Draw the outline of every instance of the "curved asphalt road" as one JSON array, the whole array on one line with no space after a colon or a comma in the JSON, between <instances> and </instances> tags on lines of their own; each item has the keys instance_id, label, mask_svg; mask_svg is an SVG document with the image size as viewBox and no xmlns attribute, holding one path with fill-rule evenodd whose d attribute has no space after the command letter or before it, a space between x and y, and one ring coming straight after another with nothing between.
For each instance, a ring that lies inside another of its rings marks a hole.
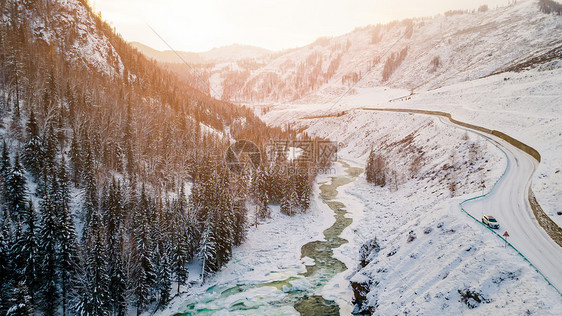
<instances>
[{"instance_id":1,"label":"curved asphalt road","mask_svg":"<svg viewBox=\"0 0 562 316\"><path fill-rule=\"evenodd\" d=\"M562 293L562 248L545 232L536 219L529 203L528 194L531 183L532 177L537 167L538 163L534 158L505 141L497 137L455 124L441 116L411 112L414 114L427 115L440 118L443 123L475 133L488 139L499 148L503 149L507 156L508 164L506 172L489 194L484 197L469 201L463 204L464 209L474 217L481 220L482 214L495 216L500 224L498 234L503 235L506 230L509 234L508 241L526 257L548 280L558 291ZM369 108L363 108L363 110L378 110ZM403 113L405 111L395 111Z\"/></svg>"},{"instance_id":2,"label":"curved asphalt road","mask_svg":"<svg viewBox=\"0 0 562 316\"><path fill-rule=\"evenodd\" d=\"M562 290L562 248L545 232L536 219L529 203L528 194L532 177L538 164L535 159L501 139L479 133L490 140L505 151L508 159L508 164L506 172L489 194L484 197L463 203L464 209L477 219L481 219L482 214L492 215L500 222L499 234L503 235L506 230L509 234L508 241L516 248L547 277L550 282L560 291Z\"/></svg>"}]
</instances>

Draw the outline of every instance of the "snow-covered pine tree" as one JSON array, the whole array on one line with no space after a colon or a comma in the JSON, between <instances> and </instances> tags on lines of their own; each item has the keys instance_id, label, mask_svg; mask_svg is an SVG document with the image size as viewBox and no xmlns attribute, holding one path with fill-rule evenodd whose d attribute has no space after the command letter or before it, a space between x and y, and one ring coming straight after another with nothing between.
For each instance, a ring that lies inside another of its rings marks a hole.
<instances>
[{"instance_id":1,"label":"snow-covered pine tree","mask_svg":"<svg viewBox=\"0 0 562 316\"><path fill-rule=\"evenodd\" d=\"M209 219L207 219L204 225L203 231L201 235L199 249L198 254L201 260L202 268L202 272L201 279L203 283L209 274L213 273L217 270L215 265L216 259L216 241L212 233L214 229L212 221Z\"/></svg>"},{"instance_id":2,"label":"snow-covered pine tree","mask_svg":"<svg viewBox=\"0 0 562 316\"><path fill-rule=\"evenodd\" d=\"M23 224L25 226L21 234L16 242L12 251L15 257L15 269L19 276L18 276L26 285L30 295L32 304L35 302L34 295L38 289L39 281L39 277L38 273L39 267L39 243L37 216L36 211L31 200L29 200L25 211L22 215Z\"/></svg>"},{"instance_id":3,"label":"snow-covered pine tree","mask_svg":"<svg viewBox=\"0 0 562 316\"><path fill-rule=\"evenodd\" d=\"M9 154L7 146L5 139L3 140L2 153L2 154L0 158L0 172L5 173L7 173L11 166Z\"/></svg>"},{"instance_id":4,"label":"snow-covered pine tree","mask_svg":"<svg viewBox=\"0 0 562 316\"><path fill-rule=\"evenodd\" d=\"M309 170L308 166L304 163L300 163L296 165L298 171L295 175L294 184L294 192L296 193L291 199L295 205L303 211L308 210L310 206L310 202L312 191L312 182L309 175Z\"/></svg>"},{"instance_id":5,"label":"snow-covered pine tree","mask_svg":"<svg viewBox=\"0 0 562 316\"><path fill-rule=\"evenodd\" d=\"M104 230L101 221L101 216L96 208L91 215L90 228L91 233L83 239L83 251L81 252L79 268L75 290L74 308L78 315L109 315L110 308L109 303L110 299L109 290L109 278L107 272L107 260L104 235Z\"/></svg>"},{"instance_id":6,"label":"snow-covered pine tree","mask_svg":"<svg viewBox=\"0 0 562 316\"><path fill-rule=\"evenodd\" d=\"M49 124L48 129L43 133L41 160L42 158L42 168L41 173L48 177L56 173L57 168L56 159L58 151L58 143L56 135L53 124Z\"/></svg>"},{"instance_id":7,"label":"snow-covered pine tree","mask_svg":"<svg viewBox=\"0 0 562 316\"><path fill-rule=\"evenodd\" d=\"M264 219L270 217L270 210L268 206L269 202L269 198L267 193L266 178L265 170L262 168L260 168L255 171L252 187L252 191L255 199L258 206L258 211L257 218Z\"/></svg>"},{"instance_id":8,"label":"snow-covered pine tree","mask_svg":"<svg viewBox=\"0 0 562 316\"><path fill-rule=\"evenodd\" d=\"M2 153L0 157L0 210L3 210L7 203L7 184L9 173L11 169L11 164L6 142L4 139L3 141Z\"/></svg>"},{"instance_id":9,"label":"snow-covered pine tree","mask_svg":"<svg viewBox=\"0 0 562 316\"><path fill-rule=\"evenodd\" d=\"M125 130L123 138L124 145L125 151L125 162L127 174L130 180L134 177L135 169L134 155L133 146L132 123L133 118L132 117L131 102L130 104L130 100L127 104L127 112Z\"/></svg>"},{"instance_id":10,"label":"snow-covered pine tree","mask_svg":"<svg viewBox=\"0 0 562 316\"><path fill-rule=\"evenodd\" d=\"M187 264L190 258L189 246L191 239L189 228L191 226L186 219L187 203L185 196L183 185L182 184L178 198L171 206L171 229L170 233L171 237L171 268L174 274L177 285L177 292L180 293L180 286L186 283L188 276Z\"/></svg>"},{"instance_id":11,"label":"snow-covered pine tree","mask_svg":"<svg viewBox=\"0 0 562 316\"><path fill-rule=\"evenodd\" d=\"M44 198L41 204L42 219L42 223L39 236L40 246L40 274L41 278L40 289L41 302L40 306L45 315L55 315L59 305L60 295L58 282L60 275L57 255L58 251L58 234L60 228L55 203L53 202L51 194L47 194Z\"/></svg>"},{"instance_id":12,"label":"snow-covered pine tree","mask_svg":"<svg viewBox=\"0 0 562 316\"><path fill-rule=\"evenodd\" d=\"M283 172L277 172L278 166L282 164L276 160L271 167L270 165L266 172L264 167L265 187L269 198L269 202L275 204L280 203L283 197L283 187L285 182L285 178Z\"/></svg>"},{"instance_id":13,"label":"snow-covered pine tree","mask_svg":"<svg viewBox=\"0 0 562 316\"><path fill-rule=\"evenodd\" d=\"M58 251L58 257L61 281L60 283L61 291L61 298L63 315L66 315L69 299L69 294L72 290L75 269L78 262L77 255L77 235L70 207L70 196L69 179L64 156L60 163L57 180L58 182L58 189L55 193L58 219L60 224L60 228L58 234L58 240L59 246Z\"/></svg>"},{"instance_id":14,"label":"snow-covered pine tree","mask_svg":"<svg viewBox=\"0 0 562 316\"><path fill-rule=\"evenodd\" d=\"M124 269L124 265L120 251L115 258L111 259L108 265L108 269L109 287L108 285L109 302L111 306L111 314L121 316L126 315L128 302L127 301L127 286L128 282L125 273Z\"/></svg>"},{"instance_id":15,"label":"snow-covered pine tree","mask_svg":"<svg viewBox=\"0 0 562 316\"><path fill-rule=\"evenodd\" d=\"M120 183L113 178L108 187L104 191L104 195L102 199L102 206L103 220L106 232L108 268L110 302L112 314L117 315L125 315L127 303L126 299L127 281L125 278L124 266L122 261L123 237L124 208L122 204L123 197Z\"/></svg>"},{"instance_id":16,"label":"snow-covered pine tree","mask_svg":"<svg viewBox=\"0 0 562 316\"><path fill-rule=\"evenodd\" d=\"M159 296L159 305L165 304L169 302L170 298L171 278L172 278L170 266L170 246L168 241L161 243L158 247L158 261L156 273L157 277L157 289Z\"/></svg>"},{"instance_id":17,"label":"snow-covered pine tree","mask_svg":"<svg viewBox=\"0 0 562 316\"><path fill-rule=\"evenodd\" d=\"M136 299L137 314L143 311L152 300L153 296L152 290L155 286L156 282L156 278L155 269L152 256L153 255L151 242L152 242L150 233L151 229L149 222L152 215L151 213L152 203L147 196L143 185L138 205L136 209L137 214L135 217L134 237L136 245L136 255L138 266L138 270L136 278L136 287L135 291Z\"/></svg>"},{"instance_id":18,"label":"snow-covered pine tree","mask_svg":"<svg viewBox=\"0 0 562 316\"><path fill-rule=\"evenodd\" d=\"M10 232L11 230L11 225L8 218L2 215L0 223L0 313L5 314L10 307L11 290L13 287L13 280L15 272L12 268L13 262L12 253L10 248L11 240Z\"/></svg>"},{"instance_id":19,"label":"snow-covered pine tree","mask_svg":"<svg viewBox=\"0 0 562 316\"><path fill-rule=\"evenodd\" d=\"M35 116L35 112L33 108L31 108L28 121L26 125L26 143L24 147L24 150L22 159L25 166L36 179L38 178L42 167L42 155L40 154L42 151L42 142L40 137L39 130Z\"/></svg>"},{"instance_id":20,"label":"snow-covered pine tree","mask_svg":"<svg viewBox=\"0 0 562 316\"><path fill-rule=\"evenodd\" d=\"M55 76L54 67L50 67L49 73L45 82L45 88L43 98L43 103L42 114L45 119L47 119L51 113L57 102L58 97L57 88L57 79Z\"/></svg>"},{"instance_id":21,"label":"snow-covered pine tree","mask_svg":"<svg viewBox=\"0 0 562 316\"><path fill-rule=\"evenodd\" d=\"M105 225L110 256L116 256L120 250L120 236L124 215L124 211L122 203L123 197L121 191L121 185L113 178L108 187L103 190L104 194L101 205L103 217L103 221Z\"/></svg>"},{"instance_id":22,"label":"snow-covered pine tree","mask_svg":"<svg viewBox=\"0 0 562 316\"><path fill-rule=\"evenodd\" d=\"M29 289L24 281L19 281L13 291L11 302L11 306L6 313L7 316L23 316L34 315L34 308Z\"/></svg>"},{"instance_id":23,"label":"snow-covered pine tree","mask_svg":"<svg viewBox=\"0 0 562 316\"><path fill-rule=\"evenodd\" d=\"M235 242L234 239L234 215L233 211L232 198L229 187L229 183L227 175L223 169L218 174L215 191L218 193L217 204L214 211L214 216L210 219L215 222L215 229L212 234L215 234L217 259L216 265L218 270L224 264L230 260L232 253L232 248Z\"/></svg>"},{"instance_id":24,"label":"snow-covered pine tree","mask_svg":"<svg viewBox=\"0 0 562 316\"><path fill-rule=\"evenodd\" d=\"M293 209L293 204L291 200L292 199L292 195L291 193L295 191L291 189L293 188L292 184L287 181L292 178L286 178L283 184L283 192L280 204L280 212L286 215L292 215Z\"/></svg>"},{"instance_id":25,"label":"snow-covered pine tree","mask_svg":"<svg viewBox=\"0 0 562 316\"><path fill-rule=\"evenodd\" d=\"M244 240L246 236L247 222L247 210L245 204L245 200L241 199L235 199L233 202L234 217L233 230L234 235L233 237L234 241L234 245L237 246L241 245Z\"/></svg>"},{"instance_id":26,"label":"snow-covered pine tree","mask_svg":"<svg viewBox=\"0 0 562 316\"><path fill-rule=\"evenodd\" d=\"M24 212L27 195L26 180L24 174L25 172L23 167L20 162L19 153L16 153L14 163L12 168L8 171L6 187L6 193L8 212L14 219L21 214L19 213Z\"/></svg>"},{"instance_id":27,"label":"snow-covered pine tree","mask_svg":"<svg viewBox=\"0 0 562 316\"><path fill-rule=\"evenodd\" d=\"M81 183L82 165L82 161L81 146L80 142L79 135L75 130L73 134L69 152L71 168L72 172L72 178L73 182L76 187Z\"/></svg>"},{"instance_id":28,"label":"snow-covered pine tree","mask_svg":"<svg viewBox=\"0 0 562 316\"><path fill-rule=\"evenodd\" d=\"M83 214L84 226L83 237L87 237L90 227L90 223L93 212L97 211L98 205L98 195L97 184L95 178L94 162L92 153L88 142L84 142L84 156L85 158L83 166L83 176L85 195L85 199L83 205Z\"/></svg>"},{"instance_id":29,"label":"snow-covered pine tree","mask_svg":"<svg viewBox=\"0 0 562 316\"><path fill-rule=\"evenodd\" d=\"M66 145L67 138L66 134L64 121L65 111L65 107L61 105L58 109L57 114L56 128L55 133L57 140L59 151L62 152Z\"/></svg>"},{"instance_id":30,"label":"snow-covered pine tree","mask_svg":"<svg viewBox=\"0 0 562 316\"><path fill-rule=\"evenodd\" d=\"M290 194L289 202L291 211L290 214L292 216L296 214L299 208L302 210L305 210L303 206L304 203L308 203L308 199L302 193L300 197L296 190L292 190Z\"/></svg>"}]
</instances>

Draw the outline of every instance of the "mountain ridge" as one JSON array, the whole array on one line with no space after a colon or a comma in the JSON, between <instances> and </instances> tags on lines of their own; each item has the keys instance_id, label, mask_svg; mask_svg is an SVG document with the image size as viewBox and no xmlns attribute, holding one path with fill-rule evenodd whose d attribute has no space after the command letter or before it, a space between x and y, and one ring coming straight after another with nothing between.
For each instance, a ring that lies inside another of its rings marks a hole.
<instances>
[{"instance_id":1,"label":"mountain ridge","mask_svg":"<svg viewBox=\"0 0 562 316\"><path fill-rule=\"evenodd\" d=\"M562 39L558 36L562 31L560 15L543 13L535 0L527 0L489 10L451 11L444 14L425 18L415 18L358 28L347 34L331 38L321 38L306 46L243 62L234 62L207 67L200 67L196 70L205 75L219 98L245 104L286 103L290 102L309 103L323 102L336 98L349 89L382 86L419 91L429 90L457 83L478 79L509 68L519 61L529 60L545 53L562 44ZM559 67L555 62L561 58L556 56L534 66Z\"/></svg>"},{"instance_id":2,"label":"mountain ridge","mask_svg":"<svg viewBox=\"0 0 562 316\"><path fill-rule=\"evenodd\" d=\"M219 63L247 59L263 57L272 53L270 50L256 46L248 45L234 44L213 48L209 50L201 52L193 52L169 50L160 51L142 43L133 41L130 44L148 57L152 58L161 63L180 63L187 62L197 64Z\"/></svg>"}]
</instances>

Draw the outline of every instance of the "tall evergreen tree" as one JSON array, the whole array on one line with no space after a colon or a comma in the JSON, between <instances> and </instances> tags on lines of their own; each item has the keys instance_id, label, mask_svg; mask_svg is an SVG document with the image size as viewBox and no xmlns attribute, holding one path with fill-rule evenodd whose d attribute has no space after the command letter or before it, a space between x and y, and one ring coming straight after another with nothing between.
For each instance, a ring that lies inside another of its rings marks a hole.
<instances>
[{"instance_id":1,"label":"tall evergreen tree","mask_svg":"<svg viewBox=\"0 0 562 316\"><path fill-rule=\"evenodd\" d=\"M22 281L25 282L26 287L29 291L31 302L31 304L35 304L34 295L38 289L39 283L39 242L40 244L37 228L37 217L35 209L31 200L30 199L23 215L23 222L25 226L14 247L15 261L16 269Z\"/></svg>"},{"instance_id":2,"label":"tall evergreen tree","mask_svg":"<svg viewBox=\"0 0 562 316\"><path fill-rule=\"evenodd\" d=\"M85 158L83 168L83 177L85 189L85 198L83 206L84 228L83 236L85 237L89 234L91 218L93 213L97 211L98 207L98 196L97 185L95 177L94 162L92 153L88 142L85 142L85 149L84 147Z\"/></svg>"},{"instance_id":3,"label":"tall evergreen tree","mask_svg":"<svg viewBox=\"0 0 562 316\"><path fill-rule=\"evenodd\" d=\"M43 114L42 112L44 118L48 118L57 101L57 82L54 70L55 69L51 68L47 77L45 91L43 97Z\"/></svg>"},{"instance_id":4,"label":"tall evergreen tree","mask_svg":"<svg viewBox=\"0 0 562 316\"><path fill-rule=\"evenodd\" d=\"M43 136L42 145L42 153L41 157L42 161L42 173L48 178L56 173L57 170L56 165L56 159L58 151L58 143L55 131L53 125L50 123L47 129Z\"/></svg>"},{"instance_id":5,"label":"tall evergreen tree","mask_svg":"<svg viewBox=\"0 0 562 316\"><path fill-rule=\"evenodd\" d=\"M217 205L211 220L215 221L215 228L213 233L217 242L216 250L217 254L217 261L216 263L217 269L230 260L232 253L232 248L234 244L234 233L233 229L234 225L234 218L232 198L229 188L228 176L222 170L219 174L215 184L215 190L218 194Z\"/></svg>"},{"instance_id":6,"label":"tall evergreen tree","mask_svg":"<svg viewBox=\"0 0 562 316\"><path fill-rule=\"evenodd\" d=\"M244 240L246 236L247 222L247 210L245 204L245 200L241 199L239 200L235 200L233 205L234 215L233 231L234 235L234 245L237 246L241 245Z\"/></svg>"},{"instance_id":7,"label":"tall evergreen tree","mask_svg":"<svg viewBox=\"0 0 562 316\"><path fill-rule=\"evenodd\" d=\"M5 140L3 140L2 153L1 157L0 158L0 172L2 172L2 174L7 174L7 173L11 167L9 155L7 145Z\"/></svg>"},{"instance_id":8,"label":"tall evergreen tree","mask_svg":"<svg viewBox=\"0 0 562 316\"><path fill-rule=\"evenodd\" d=\"M136 222L134 234L136 243L136 249L138 266L137 281L135 293L137 300L136 304L137 308L137 314L143 311L152 300L152 290L155 286L156 282L156 278L155 269L152 256L152 249L149 222L153 214L151 213L152 204L147 196L143 185L137 209Z\"/></svg>"},{"instance_id":9,"label":"tall evergreen tree","mask_svg":"<svg viewBox=\"0 0 562 316\"><path fill-rule=\"evenodd\" d=\"M55 132L60 152L61 151L62 152L66 144L67 137L66 135L64 121L65 111L65 107L61 105L58 110L57 113L56 130Z\"/></svg>"},{"instance_id":10,"label":"tall evergreen tree","mask_svg":"<svg viewBox=\"0 0 562 316\"><path fill-rule=\"evenodd\" d=\"M261 219L264 219L270 217L270 210L268 205L269 203L269 198L267 192L266 178L267 178L266 172L263 168L259 168L255 173L252 185L252 189L254 197L256 201L258 208L256 216Z\"/></svg>"},{"instance_id":11,"label":"tall evergreen tree","mask_svg":"<svg viewBox=\"0 0 562 316\"><path fill-rule=\"evenodd\" d=\"M96 208L91 215L90 228L90 232L83 241L83 247L76 286L75 302L74 307L78 315L99 315L103 316L108 315L110 310L109 277L107 273L107 260L103 228L98 210Z\"/></svg>"},{"instance_id":12,"label":"tall evergreen tree","mask_svg":"<svg viewBox=\"0 0 562 316\"><path fill-rule=\"evenodd\" d=\"M9 224L9 218L2 216L2 220L0 222L0 312L4 315L11 306L10 302L11 296L11 290L13 287L13 277L15 273L12 268L11 238L10 233L11 228Z\"/></svg>"},{"instance_id":13,"label":"tall evergreen tree","mask_svg":"<svg viewBox=\"0 0 562 316\"><path fill-rule=\"evenodd\" d=\"M3 206L7 205L7 193L8 177L11 170L11 165L8 151L6 143L4 139L3 142L2 153L0 157L0 210L3 210Z\"/></svg>"},{"instance_id":14,"label":"tall evergreen tree","mask_svg":"<svg viewBox=\"0 0 562 316\"><path fill-rule=\"evenodd\" d=\"M180 190L179 197L172 206L171 210L172 214L171 219L171 243L172 241L171 268L176 275L177 291L179 294L180 290L180 286L186 283L188 276L187 264L189 260L189 245L191 241L191 235L189 231L189 224L186 219L186 215L187 203L185 199L185 193L182 185Z\"/></svg>"},{"instance_id":15,"label":"tall evergreen tree","mask_svg":"<svg viewBox=\"0 0 562 316\"><path fill-rule=\"evenodd\" d=\"M281 199L280 208L280 212L286 215L293 215L292 211L293 212L291 200L291 195L286 195Z\"/></svg>"},{"instance_id":16,"label":"tall evergreen tree","mask_svg":"<svg viewBox=\"0 0 562 316\"><path fill-rule=\"evenodd\" d=\"M127 105L127 113L125 129L123 140L124 141L126 166L127 175L131 178L133 178L135 170L135 166L133 146L132 123L133 118L132 117L132 112L130 100Z\"/></svg>"},{"instance_id":17,"label":"tall evergreen tree","mask_svg":"<svg viewBox=\"0 0 562 316\"><path fill-rule=\"evenodd\" d=\"M310 201L312 193L312 182L310 177L308 173L309 168L303 164L298 164L297 167L299 171L295 175L294 184L293 182L294 188L293 192L297 193L292 197L293 203L303 211L309 210L310 205Z\"/></svg>"},{"instance_id":18,"label":"tall evergreen tree","mask_svg":"<svg viewBox=\"0 0 562 316\"><path fill-rule=\"evenodd\" d=\"M41 296L41 306L45 315L55 315L58 309L60 297L59 286L59 279L60 275L57 255L58 249L58 243L59 223L55 203L52 201L51 194L47 194L41 204L42 218L42 223L40 231L40 239L41 259L40 263L41 269L41 286L40 290Z\"/></svg>"},{"instance_id":19,"label":"tall evergreen tree","mask_svg":"<svg viewBox=\"0 0 562 316\"><path fill-rule=\"evenodd\" d=\"M199 254L202 264L201 276L201 280L204 282L209 274L218 271L215 265L216 259L216 241L212 233L214 228L211 220L207 219L205 223L203 228L203 232L200 239Z\"/></svg>"},{"instance_id":20,"label":"tall evergreen tree","mask_svg":"<svg viewBox=\"0 0 562 316\"><path fill-rule=\"evenodd\" d=\"M70 161L72 173L72 179L76 187L81 183L82 167L82 157L80 141L77 131L74 131L71 143L69 157L70 155Z\"/></svg>"},{"instance_id":21,"label":"tall evergreen tree","mask_svg":"<svg viewBox=\"0 0 562 316\"><path fill-rule=\"evenodd\" d=\"M168 303L170 299L171 278L170 251L169 246L169 242L165 241L159 246L158 256L159 260L156 273L157 277L157 288L160 299L159 302L160 305Z\"/></svg>"},{"instance_id":22,"label":"tall evergreen tree","mask_svg":"<svg viewBox=\"0 0 562 316\"><path fill-rule=\"evenodd\" d=\"M66 315L69 299L69 294L72 290L74 276L76 271L76 266L78 262L77 253L77 236L70 207L70 196L69 181L64 156L60 164L57 180L58 182L58 191L55 193L58 219L60 224L59 234L57 239L59 244L58 253L58 257L61 279L60 283L61 287L61 298L63 315Z\"/></svg>"},{"instance_id":23,"label":"tall evergreen tree","mask_svg":"<svg viewBox=\"0 0 562 316\"><path fill-rule=\"evenodd\" d=\"M13 218L16 218L19 214L23 212L25 208L25 204L27 196L26 181L24 174L24 170L19 158L19 154L16 154L13 167L12 167L7 176L6 191L7 204L9 212Z\"/></svg>"},{"instance_id":24,"label":"tall evergreen tree","mask_svg":"<svg viewBox=\"0 0 562 316\"><path fill-rule=\"evenodd\" d=\"M104 221L106 229L106 236L108 252L108 276L110 280L109 292L112 309L112 314L119 315L124 315L126 311L126 285L125 274L123 270L123 263L121 258L123 243L123 229L124 211L122 203L123 199L120 183L113 179L106 191L102 204L104 216Z\"/></svg>"},{"instance_id":25,"label":"tall evergreen tree","mask_svg":"<svg viewBox=\"0 0 562 316\"><path fill-rule=\"evenodd\" d=\"M6 314L8 316L25 316L34 315L34 308L29 289L24 281L19 281L14 289L12 297L12 302L11 306Z\"/></svg>"},{"instance_id":26,"label":"tall evergreen tree","mask_svg":"<svg viewBox=\"0 0 562 316\"><path fill-rule=\"evenodd\" d=\"M24 148L23 161L25 165L34 177L39 177L39 174L42 167L42 144L36 119L34 110L32 108L29 115L29 119L26 126L26 132L27 136L26 143Z\"/></svg>"},{"instance_id":27,"label":"tall evergreen tree","mask_svg":"<svg viewBox=\"0 0 562 316\"><path fill-rule=\"evenodd\" d=\"M115 254L110 253L109 257L116 255L115 257L109 260L108 268L109 288L108 286L109 301L111 305L111 315L126 315L127 309L127 299L126 295L127 287L127 281L125 275L124 268L124 264L121 256L121 252Z\"/></svg>"}]
</instances>

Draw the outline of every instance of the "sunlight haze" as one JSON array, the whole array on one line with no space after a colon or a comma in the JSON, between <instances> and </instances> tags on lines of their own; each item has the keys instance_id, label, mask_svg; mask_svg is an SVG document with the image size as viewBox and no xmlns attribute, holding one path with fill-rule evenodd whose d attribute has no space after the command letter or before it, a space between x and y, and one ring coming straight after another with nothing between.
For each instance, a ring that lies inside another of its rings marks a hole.
<instances>
[{"instance_id":1,"label":"sunlight haze","mask_svg":"<svg viewBox=\"0 0 562 316\"><path fill-rule=\"evenodd\" d=\"M321 0L300 1L296 0L237 0L233 1L215 0L202 1L164 0L96 0L92 2L95 10L101 12L104 19L111 23L127 41L137 41L160 50L168 50L167 45L149 28L151 27L173 48L177 50L199 52L236 43L257 46L272 50L279 50L306 45L322 36L337 36L351 31L357 27L414 17L432 16L452 9L477 9L481 4L486 4L491 8L507 4L508 0L427 0L423 1L405 0L388 1L372 0L351 0L347 1Z\"/></svg>"}]
</instances>

